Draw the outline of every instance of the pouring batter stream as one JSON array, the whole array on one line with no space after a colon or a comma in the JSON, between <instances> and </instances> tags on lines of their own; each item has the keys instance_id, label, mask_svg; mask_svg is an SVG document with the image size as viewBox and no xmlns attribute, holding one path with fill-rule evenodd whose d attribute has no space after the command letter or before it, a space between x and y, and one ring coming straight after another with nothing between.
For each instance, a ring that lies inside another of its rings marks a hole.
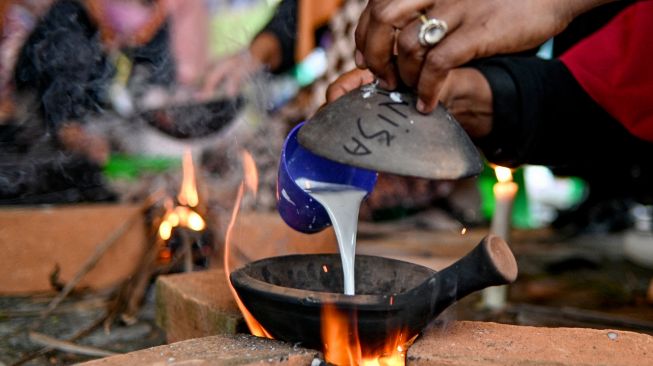
<instances>
[{"instance_id":1,"label":"pouring batter stream","mask_svg":"<svg viewBox=\"0 0 653 366\"><path fill-rule=\"evenodd\" d=\"M295 182L308 193L317 201L324 206L331 220L337 239L343 268L344 286L344 293L347 295L355 295L355 280L354 271L357 227L359 210L362 201L368 192L353 186L321 182L301 178Z\"/></svg>"}]
</instances>

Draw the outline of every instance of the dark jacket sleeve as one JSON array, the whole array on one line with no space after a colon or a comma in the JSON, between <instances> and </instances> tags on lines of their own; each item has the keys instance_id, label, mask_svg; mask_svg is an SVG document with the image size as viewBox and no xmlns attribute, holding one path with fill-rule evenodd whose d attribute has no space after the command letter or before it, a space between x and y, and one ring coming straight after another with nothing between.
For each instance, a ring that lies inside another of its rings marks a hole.
<instances>
[{"instance_id":1,"label":"dark jacket sleeve","mask_svg":"<svg viewBox=\"0 0 653 366\"><path fill-rule=\"evenodd\" d=\"M493 129L489 136L477 142L489 160L502 165L515 166L527 163L563 167L574 166L578 167L603 166L612 162L621 166L647 156L653 156L653 145L636 138L586 94L563 63L558 60L544 60L533 57L504 57L482 61L475 65L489 81L493 96Z\"/></svg>"},{"instance_id":2,"label":"dark jacket sleeve","mask_svg":"<svg viewBox=\"0 0 653 366\"><path fill-rule=\"evenodd\" d=\"M295 65L295 52L297 37L297 26L298 0L283 0L277 8L273 17L264 28L261 32L267 32L273 34L278 40L281 46L282 56L282 61L280 67L274 72L283 72Z\"/></svg>"},{"instance_id":3,"label":"dark jacket sleeve","mask_svg":"<svg viewBox=\"0 0 653 366\"><path fill-rule=\"evenodd\" d=\"M555 174L580 176L590 183L593 195L599 197L633 197L642 202L653 203L653 195L650 188L653 184L653 143L638 139L587 95L562 62L555 60L548 61L535 58L517 58L490 59L476 66L488 80L493 94L494 115L492 132L485 139L477 142L489 160L500 165L515 166L528 163L551 166Z\"/></svg>"}]
</instances>

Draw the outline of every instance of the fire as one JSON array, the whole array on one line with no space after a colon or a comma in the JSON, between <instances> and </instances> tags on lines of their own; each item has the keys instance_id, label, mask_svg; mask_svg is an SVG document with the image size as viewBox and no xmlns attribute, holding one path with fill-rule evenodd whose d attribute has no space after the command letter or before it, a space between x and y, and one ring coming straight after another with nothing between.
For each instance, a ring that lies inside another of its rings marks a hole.
<instances>
[{"instance_id":1,"label":"fire","mask_svg":"<svg viewBox=\"0 0 653 366\"><path fill-rule=\"evenodd\" d=\"M206 229L206 223L200 214L194 209L199 203L199 199L196 182L195 173L191 152L187 149L184 154L182 166L183 174L182 182L177 199L179 205L175 205L171 198L165 201L166 212L159 226L158 232L160 237L164 240L168 240L172 235L173 229L177 227L184 227L198 232Z\"/></svg>"},{"instance_id":2,"label":"fire","mask_svg":"<svg viewBox=\"0 0 653 366\"><path fill-rule=\"evenodd\" d=\"M408 340L406 333L399 330L395 335L388 338L383 349L375 354L362 348L358 335L356 315L338 310L334 305L327 304L322 308L321 319L322 338L325 358L328 363L343 366L400 366L405 365L406 350L413 343L415 336Z\"/></svg>"},{"instance_id":3,"label":"fire","mask_svg":"<svg viewBox=\"0 0 653 366\"><path fill-rule=\"evenodd\" d=\"M167 240L171 237L173 228L178 227L185 227L198 232L204 230L206 226L204 219L195 211L185 206L176 206L173 210L166 213L159 227L159 234L162 239Z\"/></svg>"},{"instance_id":4,"label":"fire","mask_svg":"<svg viewBox=\"0 0 653 366\"><path fill-rule=\"evenodd\" d=\"M509 197L514 198L518 188L517 184L513 182L512 174L510 169L505 167L499 166L494 167L498 182L493 186L493 191L496 199L504 199Z\"/></svg>"},{"instance_id":5,"label":"fire","mask_svg":"<svg viewBox=\"0 0 653 366\"><path fill-rule=\"evenodd\" d=\"M192 155L189 149L186 149L184 153L182 166L183 174L182 184L177 198L178 202L182 205L190 207L197 207L199 200L197 189L195 174L193 163Z\"/></svg>"},{"instance_id":6,"label":"fire","mask_svg":"<svg viewBox=\"0 0 653 366\"><path fill-rule=\"evenodd\" d=\"M257 195L258 187L258 171L254 160L251 154L247 150L243 150L241 154L243 163L244 175L244 182L246 186L253 194L255 196Z\"/></svg>"},{"instance_id":7,"label":"fire","mask_svg":"<svg viewBox=\"0 0 653 366\"><path fill-rule=\"evenodd\" d=\"M499 166L495 166L494 168L497 179L500 182L508 182L513 180L512 176L511 169L506 167Z\"/></svg>"},{"instance_id":8,"label":"fire","mask_svg":"<svg viewBox=\"0 0 653 366\"><path fill-rule=\"evenodd\" d=\"M229 260L230 258L230 249L233 239L232 233L240 210L240 206L245 192L245 188L250 189L254 195L256 195L258 183L258 175L254 161L249 152L243 150L242 154L244 170L244 180L240 185L237 194L229 224L226 231L224 249L224 265L225 273L230 289L251 333L256 336L274 339L253 316L247 309L239 298L237 293L231 284L229 277L231 272Z\"/></svg>"},{"instance_id":9,"label":"fire","mask_svg":"<svg viewBox=\"0 0 653 366\"><path fill-rule=\"evenodd\" d=\"M326 362L337 365L381 366L400 366L405 365L406 350L412 343L416 336L408 340L405 332L399 331L388 339L382 350L374 354L368 350L363 349L359 339L355 316L339 311L333 306L325 306L322 310L321 319L322 337ZM244 305L228 278L231 272L230 256L233 243L233 234L243 198L247 190L256 196L258 185L258 174L255 162L249 152L243 150L241 154L244 172L243 180L238 189L231 216L225 235L224 260L225 274L233 296L252 334L260 337L273 338L269 332L257 321ZM327 273L330 269L323 264L322 270ZM394 299L390 298L391 305Z\"/></svg>"}]
</instances>

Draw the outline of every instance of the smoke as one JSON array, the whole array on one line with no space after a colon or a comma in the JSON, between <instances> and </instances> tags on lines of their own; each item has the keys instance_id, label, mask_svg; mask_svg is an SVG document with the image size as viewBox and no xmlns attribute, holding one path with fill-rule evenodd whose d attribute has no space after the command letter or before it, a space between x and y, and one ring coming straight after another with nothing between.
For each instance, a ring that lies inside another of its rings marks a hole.
<instances>
[{"instance_id":1,"label":"smoke","mask_svg":"<svg viewBox=\"0 0 653 366\"><path fill-rule=\"evenodd\" d=\"M84 201L115 201L116 195L106 188L102 172L98 165L80 156L68 155L60 153L49 159L27 159L5 160L0 163L0 205L56 203L70 203Z\"/></svg>"},{"instance_id":2,"label":"smoke","mask_svg":"<svg viewBox=\"0 0 653 366\"><path fill-rule=\"evenodd\" d=\"M115 199L102 176L102 167L82 155L66 153L58 136L60 127L72 121L83 124L84 132L105 137L116 150L129 154L180 156L185 147L191 147L197 157L201 157L205 170L216 190L226 190L242 177L240 166L240 150L249 149L261 170L262 186L258 199L250 204L270 210L275 206L274 189L279 152L285 129L281 120L269 121L265 114L270 98L270 74L257 72L248 74L240 95L235 98L221 98L200 102L176 83L169 24L165 24L146 46L123 49L124 54L133 64L127 88L137 107L135 114L125 118L113 112L110 89L117 75L115 57L107 52L95 24L79 1L61 0L55 3L36 25L20 52L14 73L20 109L11 126L0 128L0 155L3 161L15 161L4 165L0 181L0 203L26 203L67 202ZM142 103L154 86L165 92L156 104L165 107L153 111ZM229 43L237 40L226 37L219 42ZM59 192L59 196L48 193Z\"/></svg>"},{"instance_id":3,"label":"smoke","mask_svg":"<svg viewBox=\"0 0 653 366\"><path fill-rule=\"evenodd\" d=\"M98 111L104 95L105 86L109 83L113 74L113 70L107 58L103 53L97 32L93 32L93 26L80 4L72 1L64 0L55 3L50 10L37 25L23 47L15 67L15 76L16 86L19 92L35 92L42 101L40 107L44 121L52 131L61 123L82 118L89 112Z\"/></svg>"}]
</instances>

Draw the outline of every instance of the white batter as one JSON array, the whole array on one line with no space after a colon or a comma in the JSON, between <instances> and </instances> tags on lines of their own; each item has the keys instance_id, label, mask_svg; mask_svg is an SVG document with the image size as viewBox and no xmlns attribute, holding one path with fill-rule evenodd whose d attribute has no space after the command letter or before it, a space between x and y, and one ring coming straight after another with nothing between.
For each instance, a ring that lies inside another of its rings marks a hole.
<instances>
[{"instance_id":1,"label":"white batter","mask_svg":"<svg viewBox=\"0 0 653 366\"><path fill-rule=\"evenodd\" d=\"M313 197L313 198L324 206L331 220L337 239L343 268L344 284L344 293L347 295L355 295L355 280L354 273L356 241L357 226L359 210L361 203L367 192L359 188L352 186L313 181L302 178L295 182Z\"/></svg>"}]
</instances>

